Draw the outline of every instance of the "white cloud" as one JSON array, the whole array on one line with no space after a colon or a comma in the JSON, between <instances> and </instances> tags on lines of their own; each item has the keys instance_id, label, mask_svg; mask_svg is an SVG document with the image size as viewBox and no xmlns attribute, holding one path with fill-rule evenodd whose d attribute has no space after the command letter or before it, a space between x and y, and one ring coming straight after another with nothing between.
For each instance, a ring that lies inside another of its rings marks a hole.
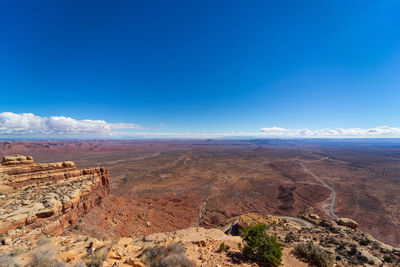
<instances>
[{"instance_id":1,"label":"white cloud","mask_svg":"<svg viewBox=\"0 0 400 267\"><path fill-rule=\"evenodd\" d=\"M384 126L366 129L358 128L352 128L322 129L318 130L304 129L288 129L277 127L268 127L260 129L258 132L232 132L210 133L173 133L160 131L162 128L157 132L145 131L146 129L139 125L131 123L109 123L103 120L78 120L71 118L62 116L44 117L38 116L31 113L24 113L18 114L10 112L4 112L0 114L0 138L10 138L14 137L31 138L85 138L89 139L102 138L116 138L120 139L131 138L200 138L204 139L211 138L400 138L400 128ZM143 130L141 131L133 131L130 129Z\"/></svg>"},{"instance_id":2,"label":"white cloud","mask_svg":"<svg viewBox=\"0 0 400 267\"><path fill-rule=\"evenodd\" d=\"M259 132L232 132L210 133L179 133L155 132L120 133L125 138L132 138L136 137L145 138L180 138L184 139L197 138L201 139L214 138L290 138L400 138L400 128L383 126L369 129L354 128L342 129L344 128L332 129L311 130L309 129L287 129L276 127L261 128Z\"/></svg>"},{"instance_id":3,"label":"white cloud","mask_svg":"<svg viewBox=\"0 0 400 267\"><path fill-rule=\"evenodd\" d=\"M102 120L78 120L71 118L62 116L44 117L37 116L31 113L26 113L18 114L10 112L0 113L0 136L18 136L53 137L106 137L115 135L114 129L144 129L140 125L128 123L108 123Z\"/></svg>"},{"instance_id":4,"label":"white cloud","mask_svg":"<svg viewBox=\"0 0 400 267\"><path fill-rule=\"evenodd\" d=\"M286 129L274 127L270 128L264 128L260 129L264 136L278 137L313 138L396 138L400 137L400 128L384 126L379 127L366 129L358 128L351 128L343 129L345 128L329 129L314 130L306 129Z\"/></svg>"}]
</instances>

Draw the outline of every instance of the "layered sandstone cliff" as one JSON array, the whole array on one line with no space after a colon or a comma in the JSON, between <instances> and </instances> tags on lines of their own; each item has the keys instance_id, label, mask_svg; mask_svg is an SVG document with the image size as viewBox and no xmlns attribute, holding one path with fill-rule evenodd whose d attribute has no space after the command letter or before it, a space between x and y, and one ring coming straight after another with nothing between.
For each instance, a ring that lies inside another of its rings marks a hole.
<instances>
[{"instance_id":1,"label":"layered sandstone cliff","mask_svg":"<svg viewBox=\"0 0 400 267\"><path fill-rule=\"evenodd\" d=\"M78 169L73 162L41 163L34 163L33 157L17 156L5 156L0 166L0 232L3 243L17 243L22 239L34 240L34 236L43 234L56 235L60 234L66 226L75 222L94 206L100 204L102 200L109 192L109 176L106 169L98 168Z\"/></svg>"}]
</instances>

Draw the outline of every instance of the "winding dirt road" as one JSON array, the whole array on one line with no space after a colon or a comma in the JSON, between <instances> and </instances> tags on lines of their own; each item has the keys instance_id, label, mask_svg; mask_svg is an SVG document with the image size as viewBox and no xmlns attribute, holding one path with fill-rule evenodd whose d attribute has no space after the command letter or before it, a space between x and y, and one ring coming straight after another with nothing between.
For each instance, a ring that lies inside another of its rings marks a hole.
<instances>
[{"instance_id":1,"label":"winding dirt road","mask_svg":"<svg viewBox=\"0 0 400 267\"><path fill-rule=\"evenodd\" d=\"M300 163L300 164L304 170L310 174L313 178L319 182L324 186L329 189L332 193L332 197L329 211L332 217L336 219L339 218L335 213L334 211L335 207L336 196L336 192L332 187L327 184L321 179L316 175L309 170L304 164L305 163Z\"/></svg>"}]
</instances>

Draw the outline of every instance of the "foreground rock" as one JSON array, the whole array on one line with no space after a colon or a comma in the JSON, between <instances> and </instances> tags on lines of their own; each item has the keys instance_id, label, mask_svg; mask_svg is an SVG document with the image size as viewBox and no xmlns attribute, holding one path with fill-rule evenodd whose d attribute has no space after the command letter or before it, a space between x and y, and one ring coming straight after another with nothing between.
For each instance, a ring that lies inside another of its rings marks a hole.
<instances>
[{"instance_id":1,"label":"foreground rock","mask_svg":"<svg viewBox=\"0 0 400 267\"><path fill-rule=\"evenodd\" d=\"M49 238L44 243L43 238L35 240L36 244L26 243L21 243L17 246L6 245L0 246L3 255L12 255L12 261L19 266L28 266L39 252L47 251L46 257L50 257L51 263L58 263L58 266L100 266L109 267L126 266L139 267L150 266L146 253L158 247L163 246L167 247L179 243L183 249L183 257L194 264L189 266L259 266L256 264L248 261L241 256L239 245L244 246L239 236L229 235L218 229L207 229L199 227L194 227L173 232L158 233L136 238L121 238L115 241L109 240L102 241L94 238L74 234ZM306 225L302 226L298 223L299 217L287 217L266 216L252 213L240 216L232 227L239 223L244 227L251 224L262 223L266 224L268 234L276 236L279 241L283 246L282 266L311 266L294 256L293 252L296 245L311 242L329 255L332 266L397 266L400 262L400 250L384 244L374 239L368 234L338 224L334 221L324 220L310 228ZM230 247L227 251L219 251L221 244Z\"/></svg>"},{"instance_id":2,"label":"foreground rock","mask_svg":"<svg viewBox=\"0 0 400 267\"><path fill-rule=\"evenodd\" d=\"M351 219L347 218L340 218L335 221L340 225L346 226L352 229L357 229L358 225L358 223Z\"/></svg>"},{"instance_id":3,"label":"foreground rock","mask_svg":"<svg viewBox=\"0 0 400 267\"><path fill-rule=\"evenodd\" d=\"M360 230L357 230L357 222L347 218L342 218L336 221L321 219L317 214L304 212L298 215L302 218L287 216L281 216L263 215L252 213L241 215L223 229L226 233L237 234L245 227L252 224L261 223L266 225L268 234L276 236L279 241L284 245L286 251L293 252L296 245L311 242L316 246L321 248L331 259L332 266L400 266L400 248L394 248L375 239L370 235ZM292 255L287 258L286 262L290 261L294 256ZM309 223L304 223L305 219ZM294 264L290 266L298 266Z\"/></svg>"},{"instance_id":4,"label":"foreground rock","mask_svg":"<svg viewBox=\"0 0 400 267\"><path fill-rule=\"evenodd\" d=\"M119 266L132 267L140 267L149 266L145 256L146 251L158 246L169 246L173 244L182 244L184 251L184 256L193 263L193 266L215 267L216 266L257 266L255 263L247 262L240 258L240 251L237 244L241 243L241 238L237 236L226 235L220 229L206 229L199 227L194 227L173 232L161 233L157 233L142 237L136 238L122 238L116 241L102 241L92 238L78 235L62 236L49 239L45 242L41 241L38 245L24 251L13 257L13 263L23 267L29 265L36 253L46 249L52 255L51 262L53 263L57 262L59 267L67 264L70 266L101 266L92 264L100 263L102 267L115 267ZM285 248L283 255L283 261L281 266L307 266L306 264L290 255L290 250ZM228 252L223 252L217 251L222 243L230 247Z\"/></svg>"}]
</instances>

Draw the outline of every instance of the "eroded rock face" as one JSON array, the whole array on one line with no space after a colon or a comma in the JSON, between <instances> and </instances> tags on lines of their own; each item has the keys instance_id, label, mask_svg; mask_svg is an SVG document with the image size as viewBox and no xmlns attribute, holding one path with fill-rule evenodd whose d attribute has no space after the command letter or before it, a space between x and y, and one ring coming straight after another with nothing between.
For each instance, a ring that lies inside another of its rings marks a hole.
<instances>
[{"instance_id":1,"label":"eroded rock face","mask_svg":"<svg viewBox=\"0 0 400 267\"><path fill-rule=\"evenodd\" d=\"M0 233L3 241L11 236L13 243L18 242L19 238L26 237L33 240L33 236L43 233L54 235L60 234L66 226L73 223L86 213L94 206L100 204L102 200L109 192L109 176L106 168L99 168L77 169L73 162L62 162L41 164L34 162L32 157L18 156L5 156L0 166Z\"/></svg>"}]
</instances>

